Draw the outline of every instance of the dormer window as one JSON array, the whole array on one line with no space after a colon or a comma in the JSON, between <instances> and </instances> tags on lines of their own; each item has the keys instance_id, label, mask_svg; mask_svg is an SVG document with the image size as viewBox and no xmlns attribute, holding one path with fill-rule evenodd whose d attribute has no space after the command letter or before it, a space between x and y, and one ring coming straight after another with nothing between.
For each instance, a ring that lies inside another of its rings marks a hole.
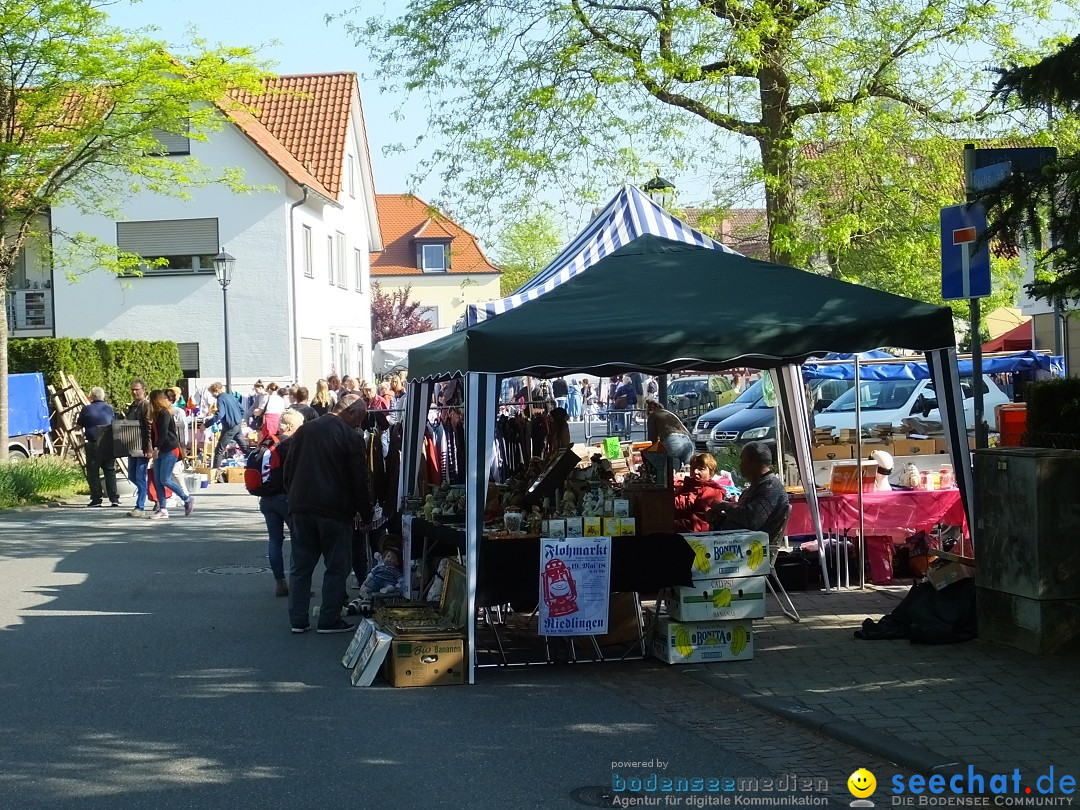
<instances>
[{"instance_id":1,"label":"dormer window","mask_svg":"<svg viewBox=\"0 0 1080 810\"><path fill-rule=\"evenodd\" d=\"M419 268L425 273L445 273L449 268L448 244L442 242L418 244L418 252Z\"/></svg>"}]
</instances>

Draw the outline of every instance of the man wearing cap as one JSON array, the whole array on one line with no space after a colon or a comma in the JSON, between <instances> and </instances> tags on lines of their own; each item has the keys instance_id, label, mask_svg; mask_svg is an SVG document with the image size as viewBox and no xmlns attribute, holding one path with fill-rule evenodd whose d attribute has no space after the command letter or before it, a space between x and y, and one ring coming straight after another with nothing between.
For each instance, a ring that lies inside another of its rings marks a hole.
<instances>
[{"instance_id":1,"label":"man wearing cap","mask_svg":"<svg viewBox=\"0 0 1080 810\"><path fill-rule=\"evenodd\" d=\"M100 387L93 387L90 393L90 401L81 411L76 421L84 430L86 465L85 474L90 490L90 499L89 507L102 507L102 491L99 473L104 476L106 490L111 506L120 507L116 481L112 426L115 416L113 409L105 402L105 391Z\"/></svg>"}]
</instances>

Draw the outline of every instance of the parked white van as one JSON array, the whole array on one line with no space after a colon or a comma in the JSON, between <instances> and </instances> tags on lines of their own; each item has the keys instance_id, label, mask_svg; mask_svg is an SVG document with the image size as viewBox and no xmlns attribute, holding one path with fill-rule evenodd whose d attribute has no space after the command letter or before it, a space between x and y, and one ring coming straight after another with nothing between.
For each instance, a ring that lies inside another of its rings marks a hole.
<instances>
[{"instance_id":1,"label":"parked white van","mask_svg":"<svg viewBox=\"0 0 1080 810\"><path fill-rule=\"evenodd\" d=\"M913 416L940 421L936 397L931 380L869 380L860 382L859 393L862 425L865 430L884 423L899 427L902 419ZM814 423L817 428L831 427L835 436L842 429L854 429L856 404L854 386L814 416ZM1011 401L988 376L983 375L984 415L991 431L997 430L995 406ZM961 384L964 394L964 408L968 428L974 426L974 401L971 377L961 377Z\"/></svg>"}]
</instances>

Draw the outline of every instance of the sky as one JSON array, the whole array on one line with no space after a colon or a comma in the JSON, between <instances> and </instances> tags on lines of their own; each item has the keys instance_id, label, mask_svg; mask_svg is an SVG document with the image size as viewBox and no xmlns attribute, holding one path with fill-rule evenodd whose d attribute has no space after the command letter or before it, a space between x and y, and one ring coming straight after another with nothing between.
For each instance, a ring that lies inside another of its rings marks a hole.
<instances>
[{"instance_id":1,"label":"sky","mask_svg":"<svg viewBox=\"0 0 1080 810\"><path fill-rule=\"evenodd\" d=\"M324 16L350 7L350 0L315 0L311 3L288 0L116 0L107 9L115 25L127 29L156 26L158 38L174 42L186 41L190 26L209 42L235 46L246 45L257 47L261 58L273 63L272 69L279 74L354 71L359 75L376 188L379 193L413 192L428 202L440 198L440 181L435 177L414 188L410 186L410 177L426 152L384 153L385 146L415 141L415 135L427 130L427 117L423 101L381 94L377 82L364 79L365 74L373 74L375 66L345 33L342 22L324 23ZM567 237L584 225L590 212L582 209L579 222L560 222ZM461 222L484 240L490 251L494 236L468 222ZM665 176L680 186L680 198L689 181L665 171ZM403 6L402 0L386 0L388 14ZM378 4L370 3L364 14L371 15ZM395 120L395 112L402 111L405 120Z\"/></svg>"},{"instance_id":2,"label":"sky","mask_svg":"<svg viewBox=\"0 0 1080 810\"><path fill-rule=\"evenodd\" d=\"M347 0L316 0L310 3L291 0L146 0L136 3L120 0L107 9L114 23L125 29L153 26L159 29L159 36L167 41L183 41L189 27L194 26L200 36L212 43L256 46L261 57L273 63L274 73L289 74L353 71L361 75L361 89L377 191L381 193L408 192L407 179L418 159L413 155L383 156L383 147L400 140L405 127L427 128L422 104L405 105L407 116L404 122L393 121L392 113L403 106L403 99L380 95L376 82L363 80L363 74L373 72L374 67L346 34L341 23L325 24L323 15L346 7ZM437 197L437 182L416 189L418 194L429 199Z\"/></svg>"}]
</instances>

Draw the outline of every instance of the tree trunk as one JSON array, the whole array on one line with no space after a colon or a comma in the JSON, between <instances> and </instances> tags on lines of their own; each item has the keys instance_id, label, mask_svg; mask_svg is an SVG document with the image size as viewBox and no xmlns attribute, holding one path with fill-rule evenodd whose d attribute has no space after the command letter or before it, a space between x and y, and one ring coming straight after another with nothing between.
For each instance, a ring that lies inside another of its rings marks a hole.
<instances>
[{"instance_id":1,"label":"tree trunk","mask_svg":"<svg viewBox=\"0 0 1080 810\"><path fill-rule=\"evenodd\" d=\"M764 134L758 141L761 154L765 189L766 211L771 260L787 265L793 264L793 256L787 245L791 244L796 221L794 189L794 124L789 115L790 81L781 63L773 61L758 73L761 122Z\"/></svg>"},{"instance_id":2,"label":"tree trunk","mask_svg":"<svg viewBox=\"0 0 1080 810\"><path fill-rule=\"evenodd\" d=\"M771 260L784 265L793 265L793 256L787 245L791 244L793 230L796 226L796 217L794 193L794 154L789 135L773 139L763 139L759 141L765 185L766 212Z\"/></svg>"},{"instance_id":3,"label":"tree trunk","mask_svg":"<svg viewBox=\"0 0 1080 810\"><path fill-rule=\"evenodd\" d=\"M9 429L9 420L8 361L8 343L7 274L0 272L0 464L8 461Z\"/></svg>"}]
</instances>

